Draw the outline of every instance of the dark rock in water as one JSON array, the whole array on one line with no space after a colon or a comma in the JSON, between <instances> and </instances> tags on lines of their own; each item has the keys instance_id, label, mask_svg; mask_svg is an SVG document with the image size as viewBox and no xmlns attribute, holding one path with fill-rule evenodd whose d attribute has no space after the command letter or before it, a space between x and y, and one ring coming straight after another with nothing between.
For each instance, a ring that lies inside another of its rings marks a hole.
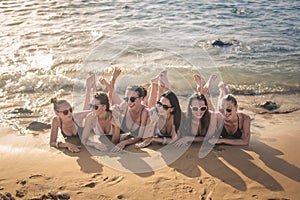
<instances>
[{"instance_id":1,"label":"dark rock in water","mask_svg":"<svg viewBox=\"0 0 300 200\"><path fill-rule=\"evenodd\" d=\"M27 128L25 128L33 131L42 131L46 129L50 129L51 127L51 125L49 124L47 124L39 122L33 121L35 122L31 122Z\"/></svg>"},{"instance_id":2,"label":"dark rock in water","mask_svg":"<svg viewBox=\"0 0 300 200\"><path fill-rule=\"evenodd\" d=\"M266 109L271 111L279 108L278 105L274 102L268 101L266 102L260 106Z\"/></svg>"},{"instance_id":3,"label":"dark rock in water","mask_svg":"<svg viewBox=\"0 0 300 200\"><path fill-rule=\"evenodd\" d=\"M13 114L20 114L18 113L23 114L30 114L34 112L30 110L25 108L16 108L10 113Z\"/></svg>"},{"instance_id":4,"label":"dark rock in water","mask_svg":"<svg viewBox=\"0 0 300 200\"><path fill-rule=\"evenodd\" d=\"M222 41L219 39L217 40L212 41L212 45L214 46L218 46L221 47L233 45L233 43L231 42L226 42Z\"/></svg>"}]
</instances>

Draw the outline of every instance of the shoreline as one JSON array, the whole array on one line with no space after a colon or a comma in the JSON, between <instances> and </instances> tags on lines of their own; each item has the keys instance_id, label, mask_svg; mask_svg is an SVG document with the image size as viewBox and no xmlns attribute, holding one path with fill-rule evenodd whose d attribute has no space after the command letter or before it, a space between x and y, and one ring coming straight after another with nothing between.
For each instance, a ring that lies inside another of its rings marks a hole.
<instances>
[{"instance_id":1,"label":"shoreline","mask_svg":"<svg viewBox=\"0 0 300 200\"><path fill-rule=\"evenodd\" d=\"M84 147L79 154L73 154L66 151L50 148L48 144L49 130L39 134L30 134L16 137L16 132L8 128L2 128L0 147L1 152L0 183L0 194L9 192L14 196L18 195L25 199L37 199L53 195L68 195L73 199L170 199L253 199L300 199L300 159L296 152L300 150L298 143L300 140L298 123L300 119L300 110L292 113L281 115L273 114L255 115L251 123L251 131L252 135L250 145L245 147L218 145L203 159L198 159L198 154L201 144L194 144L179 158L174 162L163 168L156 171L145 173L131 173L115 170L98 162ZM145 151L152 151L152 148L146 148ZM159 148L155 144L154 149Z\"/></svg>"}]
</instances>

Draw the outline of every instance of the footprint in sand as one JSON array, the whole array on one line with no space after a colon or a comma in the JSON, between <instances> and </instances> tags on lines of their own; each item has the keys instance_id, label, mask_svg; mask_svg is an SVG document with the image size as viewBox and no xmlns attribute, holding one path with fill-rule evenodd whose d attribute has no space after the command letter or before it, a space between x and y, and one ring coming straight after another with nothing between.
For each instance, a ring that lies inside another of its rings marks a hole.
<instances>
[{"instance_id":1,"label":"footprint in sand","mask_svg":"<svg viewBox=\"0 0 300 200\"><path fill-rule=\"evenodd\" d=\"M194 188L188 185L183 185L182 189L186 192L188 193L192 193L194 190Z\"/></svg>"},{"instance_id":2,"label":"footprint in sand","mask_svg":"<svg viewBox=\"0 0 300 200\"><path fill-rule=\"evenodd\" d=\"M201 195L201 200L211 199L211 196L216 186L216 183L214 179L210 177L205 177L199 180L200 185L201 184L204 184L205 186Z\"/></svg>"},{"instance_id":3,"label":"footprint in sand","mask_svg":"<svg viewBox=\"0 0 300 200\"><path fill-rule=\"evenodd\" d=\"M124 178L123 176L116 176L118 177L114 177L108 180L107 185L110 186L114 185L122 181Z\"/></svg>"},{"instance_id":4,"label":"footprint in sand","mask_svg":"<svg viewBox=\"0 0 300 200\"><path fill-rule=\"evenodd\" d=\"M99 177L97 176L101 176L101 174L100 173L96 173L96 174L92 176L93 179Z\"/></svg>"},{"instance_id":5,"label":"footprint in sand","mask_svg":"<svg viewBox=\"0 0 300 200\"><path fill-rule=\"evenodd\" d=\"M167 181L170 181L172 179L163 177L159 177L153 181L149 181L145 184L153 184L158 185L159 183L163 183Z\"/></svg>"},{"instance_id":6,"label":"footprint in sand","mask_svg":"<svg viewBox=\"0 0 300 200\"><path fill-rule=\"evenodd\" d=\"M38 174L32 174L34 175L30 175L29 178L29 179L33 179L42 178L46 180L50 180L52 178L50 177L45 177L44 175Z\"/></svg>"},{"instance_id":7,"label":"footprint in sand","mask_svg":"<svg viewBox=\"0 0 300 200\"><path fill-rule=\"evenodd\" d=\"M31 179L33 178L44 177L40 174L33 174L35 175L30 175L29 178Z\"/></svg>"},{"instance_id":8,"label":"footprint in sand","mask_svg":"<svg viewBox=\"0 0 300 200\"><path fill-rule=\"evenodd\" d=\"M93 188L97 185L96 184L95 182L90 182L92 183L89 183L83 186L86 187Z\"/></svg>"},{"instance_id":9,"label":"footprint in sand","mask_svg":"<svg viewBox=\"0 0 300 200\"><path fill-rule=\"evenodd\" d=\"M15 199L11 193L7 192L4 194L0 193L0 199L3 200L1 199L7 200L5 199L10 200L14 200Z\"/></svg>"},{"instance_id":10,"label":"footprint in sand","mask_svg":"<svg viewBox=\"0 0 300 200\"><path fill-rule=\"evenodd\" d=\"M26 185L27 181L23 179L24 180L17 180L16 183L19 184L24 185L22 186Z\"/></svg>"}]
</instances>

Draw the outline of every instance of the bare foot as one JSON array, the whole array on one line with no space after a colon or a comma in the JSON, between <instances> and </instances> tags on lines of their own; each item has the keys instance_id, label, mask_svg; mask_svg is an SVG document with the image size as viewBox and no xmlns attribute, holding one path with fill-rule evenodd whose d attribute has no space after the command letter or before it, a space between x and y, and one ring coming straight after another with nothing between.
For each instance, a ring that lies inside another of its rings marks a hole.
<instances>
[{"instance_id":1,"label":"bare foot","mask_svg":"<svg viewBox=\"0 0 300 200\"><path fill-rule=\"evenodd\" d=\"M99 81L101 84L102 85L106 88L103 88L107 91L113 91L114 88L108 83L104 77L100 77Z\"/></svg>"},{"instance_id":2,"label":"bare foot","mask_svg":"<svg viewBox=\"0 0 300 200\"><path fill-rule=\"evenodd\" d=\"M119 67L114 67L113 74L112 75L112 79L110 79L115 81L118 77L122 71L121 70Z\"/></svg>"},{"instance_id":3,"label":"bare foot","mask_svg":"<svg viewBox=\"0 0 300 200\"><path fill-rule=\"evenodd\" d=\"M146 138L143 142L135 144L135 148L144 148L148 146L152 143L152 138Z\"/></svg>"},{"instance_id":4,"label":"bare foot","mask_svg":"<svg viewBox=\"0 0 300 200\"><path fill-rule=\"evenodd\" d=\"M194 74L193 76L195 81L197 85L197 91L200 92L201 91L203 86L201 80L201 78L199 74Z\"/></svg>"},{"instance_id":5,"label":"bare foot","mask_svg":"<svg viewBox=\"0 0 300 200\"><path fill-rule=\"evenodd\" d=\"M155 76L155 77L151 79L151 83L154 84L158 84L159 79L160 75L159 75Z\"/></svg>"},{"instance_id":6,"label":"bare foot","mask_svg":"<svg viewBox=\"0 0 300 200\"><path fill-rule=\"evenodd\" d=\"M220 94L221 99L222 98L229 93L229 89L227 85L222 81L220 81L218 85L219 90Z\"/></svg>"},{"instance_id":7,"label":"bare foot","mask_svg":"<svg viewBox=\"0 0 300 200\"><path fill-rule=\"evenodd\" d=\"M159 78L159 85L162 87L168 89L166 90L171 90L171 87L169 82L167 78L167 71L165 70L161 72L160 71Z\"/></svg>"},{"instance_id":8,"label":"bare foot","mask_svg":"<svg viewBox=\"0 0 300 200\"><path fill-rule=\"evenodd\" d=\"M91 89L95 90L96 88L95 78L95 74L91 73L89 73L89 76L86 81L86 89L90 91L91 91Z\"/></svg>"},{"instance_id":9,"label":"bare foot","mask_svg":"<svg viewBox=\"0 0 300 200\"><path fill-rule=\"evenodd\" d=\"M217 75L213 74L211 74L208 80L204 86L204 89L208 88L207 89L207 91L211 89L213 82L217 79Z\"/></svg>"}]
</instances>

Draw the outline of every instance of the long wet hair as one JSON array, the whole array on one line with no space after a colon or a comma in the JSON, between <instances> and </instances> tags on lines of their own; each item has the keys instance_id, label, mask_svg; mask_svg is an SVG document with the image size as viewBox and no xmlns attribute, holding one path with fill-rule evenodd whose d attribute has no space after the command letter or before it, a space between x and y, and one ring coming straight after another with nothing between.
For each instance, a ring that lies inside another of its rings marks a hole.
<instances>
[{"instance_id":1,"label":"long wet hair","mask_svg":"<svg viewBox=\"0 0 300 200\"><path fill-rule=\"evenodd\" d=\"M169 100L171 105L174 110L170 113L174 115L174 121L173 121L174 123L176 132L177 132L180 126L181 118L181 110L179 102L177 96L174 92L170 91L168 91L164 92L161 96L161 97L165 97L166 98Z\"/></svg>"},{"instance_id":2,"label":"long wet hair","mask_svg":"<svg viewBox=\"0 0 300 200\"><path fill-rule=\"evenodd\" d=\"M187 111L187 128L188 134L192 134L191 133L192 126L191 128L192 120L192 110L190 107L191 105L193 100L200 100L204 101L204 102L207 107L207 108L205 112L200 120L201 126L201 133L200 131L201 136L205 136L208 130L210 122L211 115L208 108L208 105L206 97L203 94L195 93L189 98L188 102ZM197 132L198 134L198 131Z\"/></svg>"},{"instance_id":3,"label":"long wet hair","mask_svg":"<svg viewBox=\"0 0 300 200\"><path fill-rule=\"evenodd\" d=\"M100 105L101 104L106 106L106 111L110 111L110 105L108 97L106 93L104 92L97 92L94 96L94 98L100 101Z\"/></svg>"}]
</instances>

